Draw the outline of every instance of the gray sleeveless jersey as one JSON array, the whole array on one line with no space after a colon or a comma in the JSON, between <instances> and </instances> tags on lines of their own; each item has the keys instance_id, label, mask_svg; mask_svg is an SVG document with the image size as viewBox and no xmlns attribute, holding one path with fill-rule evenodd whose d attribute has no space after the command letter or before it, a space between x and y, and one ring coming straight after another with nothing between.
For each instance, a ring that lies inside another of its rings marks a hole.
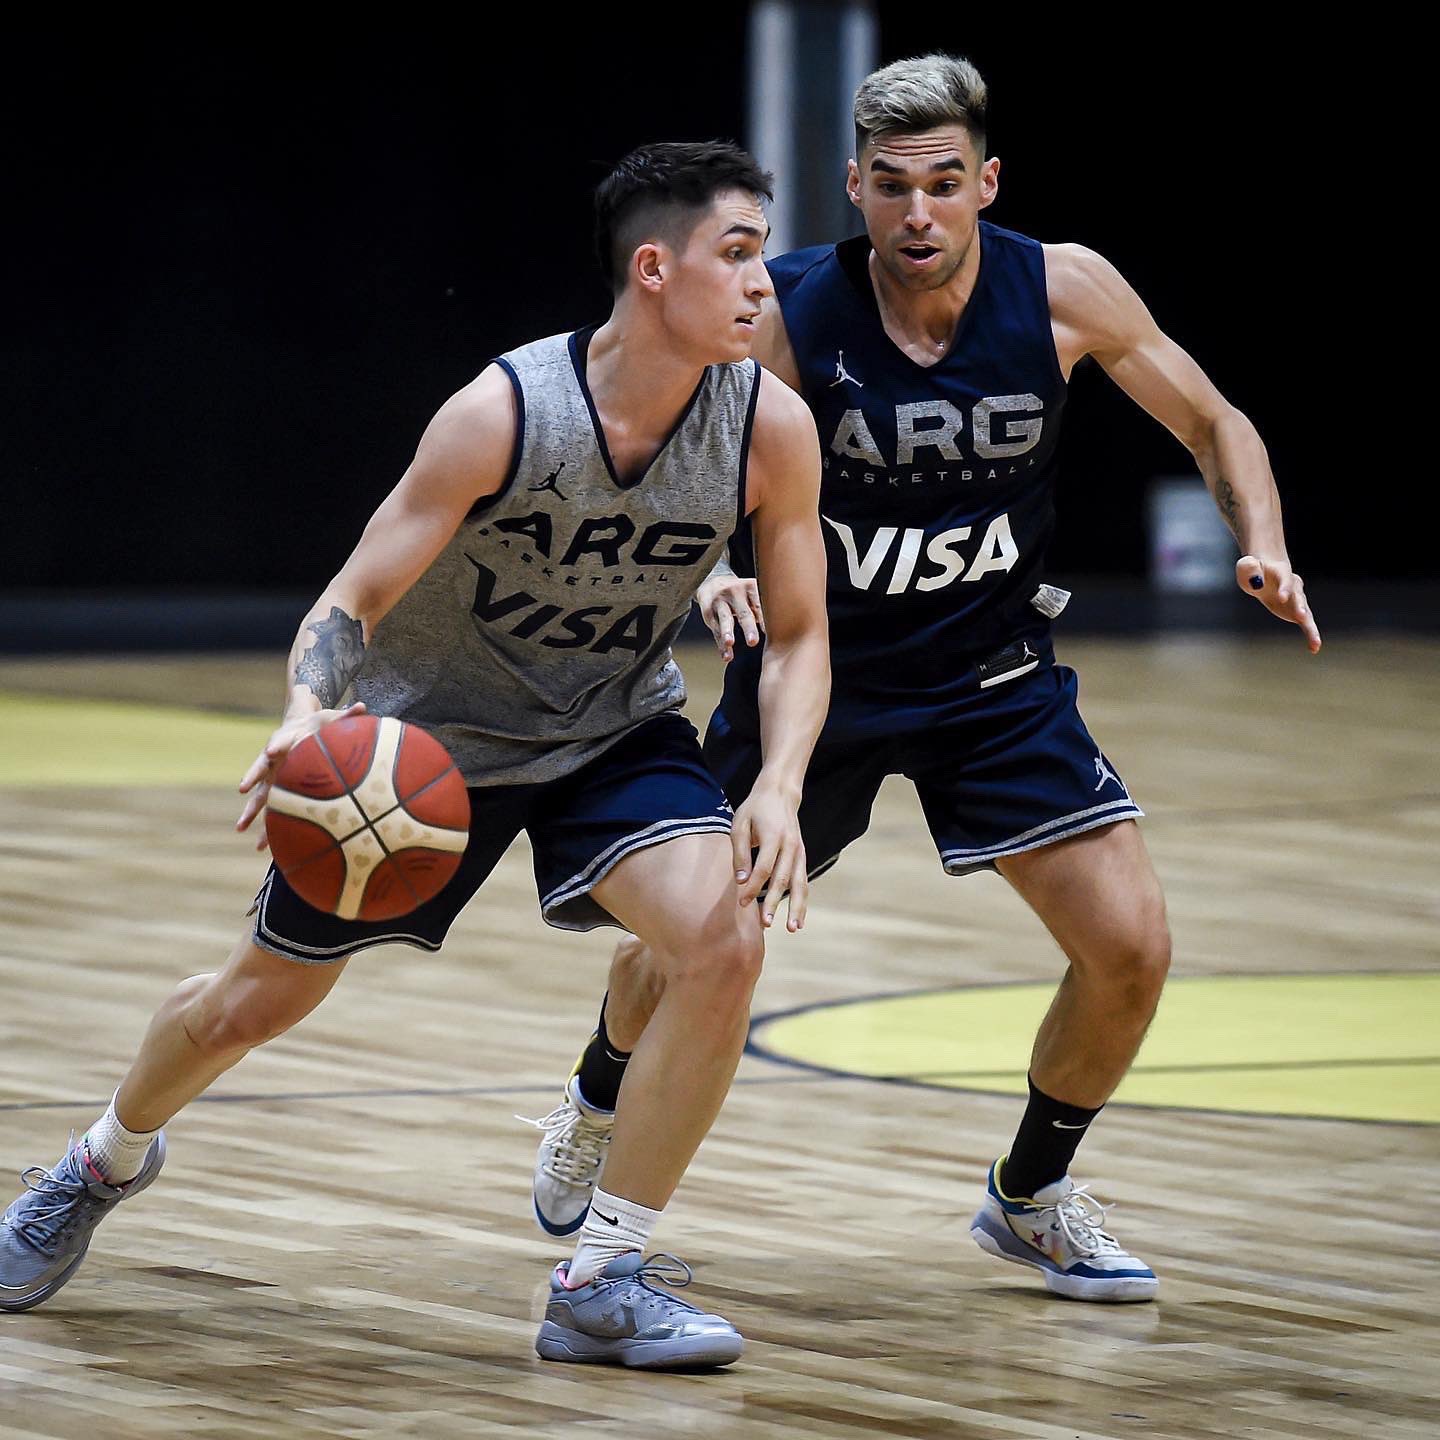
<instances>
[{"instance_id":1,"label":"gray sleeveless jersey","mask_svg":"<svg viewBox=\"0 0 1440 1440\"><path fill-rule=\"evenodd\" d=\"M743 509L746 456L759 383L754 362L710 366L668 441L642 476L624 483L615 475L584 373L590 330L536 341L499 358L517 392L520 421L511 472L500 493L477 504L443 552L378 627L354 681L354 695L376 713L418 722L445 743L470 786L552 780L577 769L637 724L684 702L684 681L670 651L696 590L719 557Z\"/></svg>"}]
</instances>

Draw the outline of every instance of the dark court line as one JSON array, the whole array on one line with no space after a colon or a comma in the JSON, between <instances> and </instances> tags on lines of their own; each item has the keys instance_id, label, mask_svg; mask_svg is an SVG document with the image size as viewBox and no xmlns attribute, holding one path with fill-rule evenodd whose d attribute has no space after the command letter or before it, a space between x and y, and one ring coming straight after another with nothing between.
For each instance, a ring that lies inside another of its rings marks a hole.
<instances>
[{"instance_id":1,"label":"dark court line","mask_svg":"<svg viewBox=\"0 0 1440 1440\"><path fill-rule=\"evenodd\" d=\"M1200 1074L1259 1071L1271 1072L1342 1068L1366 1068L1440 1064L1440 1056L1386 1057L1259 1062L1233 1062L1146 1066L1134 1065L1126 1075L1137 1076L1176 1074ZM968 1069L916 1072L898 1072L878 1077L890 1080L926 1080L948 1078L979 1079L1002 1079L1020 1074L1013 1066L1005 1069L984 1071Z\"/></svg>"},{"instance_id":2,"label":"dark court line","mask_svg":"<svg viewBox=\"0 0 1440 1440\"><path fill-rule=\"evenodd\" d=\"M240 1105L361 1099L440 1098L469 1096L542 1095L556 1091L554 1080L520 1085L350 1089L329 1091L225 1094L206 1094L196 1097L190 1104L236 1104ZM866 1079L870 1077L821 1072L738 1078L731 1087L769 1087L807 1083L829 1083L837 1080ZM8 1113L94 1107L103 1110L109 1103L108 1099L89 1099L0 1102L0 1113Z\"/></svg>"}]
</instances>

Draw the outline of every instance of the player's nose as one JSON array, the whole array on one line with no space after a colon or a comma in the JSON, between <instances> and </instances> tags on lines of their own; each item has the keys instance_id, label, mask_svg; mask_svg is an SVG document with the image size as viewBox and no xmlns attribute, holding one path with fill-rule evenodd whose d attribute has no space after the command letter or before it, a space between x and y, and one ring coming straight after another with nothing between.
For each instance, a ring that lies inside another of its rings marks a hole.
<instances>
[{"instance_id":1,"label":"player's nose","mask_svg":"<svg viewBox=\"0 0 1440 1440\"><path fill-rule=\"evenodd\" d=\"M913 229L926 229L931 225L932 219L929 213L928 198L923 191L917 190L912 192L905 220L906 227Z\"/></svg>"},{"instance_id":2,"label":"player's nose","mask_svg":"<svg viewBox=\"0 0 1440 1440\"><path fill-rule=\"evenodd\" d=\"M757 260L749 268L746 276L745 291L746 296L758 302L773 296L774 290L767 268L762 261Z\"/></svg>"}]
</instances>

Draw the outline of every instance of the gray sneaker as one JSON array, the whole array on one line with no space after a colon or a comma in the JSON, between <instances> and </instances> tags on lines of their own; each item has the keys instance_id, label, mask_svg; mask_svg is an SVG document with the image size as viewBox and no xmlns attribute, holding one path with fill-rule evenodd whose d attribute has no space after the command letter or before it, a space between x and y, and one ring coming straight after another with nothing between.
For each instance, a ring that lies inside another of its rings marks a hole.
<instances>
[{"instance_id":1,"label":"gray sneaker","mask_svg":"<svg viewBox=\"0 0 1440 1440\"><path fill-rule=\"evenodd\" d=\"M157 1176L165 1159L165 1138L162 1130L151 1144L140 1172L130 1181L118 1186L106 1183L88 1163L83 1144L74 1145L49 1172L36 1165L21 1173L26 1188L0 1219L0 1311L22 1311L42 1303L68 1282L86 1255L93 1229L120 1201L146 1188Z\"/></svg>"},{"instance_id":2,"label":"gray sneaker","mask_svg":"<svg viewBox=\"0 0 1440 1440\"><path fill-rule=\"evenodd\" d=\"M562 1277L567 1266L561 1264L552 1275L550 1297L536 1343L537 1354L548 1360L583 1363L617 1364L633 1368L658 1369L728 1365L741 1357L744 1339L726 1319L702 1311L655 1285L656 1280L683 1287L694 1278L689 1266L671 1254L659 1253L646 1258L636 1251L615 1259L590 1283L572 1291L565 1288Z\"/></svg>"}]
</instances>

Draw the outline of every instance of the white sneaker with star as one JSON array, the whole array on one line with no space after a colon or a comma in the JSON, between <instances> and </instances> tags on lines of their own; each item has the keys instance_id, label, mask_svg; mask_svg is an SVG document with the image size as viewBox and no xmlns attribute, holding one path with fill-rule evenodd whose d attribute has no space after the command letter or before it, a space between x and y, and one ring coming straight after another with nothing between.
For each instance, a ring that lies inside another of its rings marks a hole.
<instances>
[{"instance_id":1,"label":"white sneaker with star","mask_svg":"<svg viewBox=\"0 0 1440 1440\"><path fill-rule=\"evenodd\" d=\"M1154 1299L1159 1285L1153 1270L1128 1252L1103 1227L1108 1208L1099 1204L1083 1186L1077 1187L1068 1175L1042 1188L1028 1199L1012 1199L1004 1194L997 1179L1002 1162L998 1159L990 1168L985 1201L971 1222L970 1232L980 1247L996 1257L1038 1269L1050 1291L1069 1298L1102 1302L1140 1302Z\"/></svg>"}]
</instances>

